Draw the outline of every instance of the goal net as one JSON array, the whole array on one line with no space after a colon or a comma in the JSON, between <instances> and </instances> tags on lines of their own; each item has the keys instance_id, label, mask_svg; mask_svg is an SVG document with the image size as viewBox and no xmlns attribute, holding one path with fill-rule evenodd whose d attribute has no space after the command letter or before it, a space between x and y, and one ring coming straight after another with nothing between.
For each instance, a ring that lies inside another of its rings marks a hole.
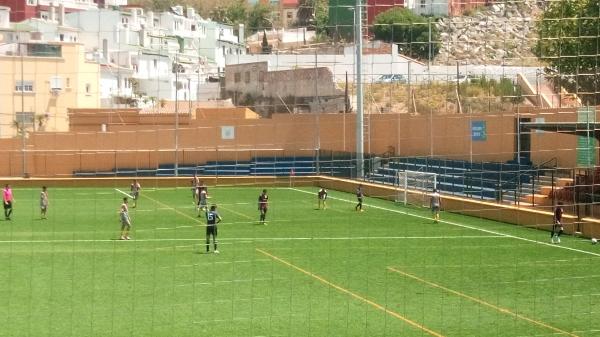
<instances>
[{"instance_id":1,"label":"goal net","mask_svg":"<svg viewBox=\"0 0 600 337\"><path fill-rule=\"evenodd\" d=\"M432 191L437 185L437 175L436 173L405 170L403 171L398 171L398 177L397 202L403 203L404 205L411 204L426 207L429 205L429 196Z\"/></svg>"}]
</instances>

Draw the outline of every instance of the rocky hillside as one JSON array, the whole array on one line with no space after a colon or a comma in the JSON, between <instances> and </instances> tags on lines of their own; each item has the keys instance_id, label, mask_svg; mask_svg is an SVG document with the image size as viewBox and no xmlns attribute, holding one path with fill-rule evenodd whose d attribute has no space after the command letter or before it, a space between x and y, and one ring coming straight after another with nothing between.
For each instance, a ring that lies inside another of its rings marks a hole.
<instances>
[{"instance_id":1,"label":"rocky hillside","mask_svg":"<svg viewBox=\"0 0 600 337\"><path fill-rule=\"evenodd\" d=\"M535 19L541 11L537 1L527 0L517 3L510 2L484 7L469 15L441 19L437 23L441 41L440 52L434 60L436 64L454 64L458 61L462 63L477 64L537 65L537 61L532 51L536 39L535 24Z\"/></svg>"}]
</instances>

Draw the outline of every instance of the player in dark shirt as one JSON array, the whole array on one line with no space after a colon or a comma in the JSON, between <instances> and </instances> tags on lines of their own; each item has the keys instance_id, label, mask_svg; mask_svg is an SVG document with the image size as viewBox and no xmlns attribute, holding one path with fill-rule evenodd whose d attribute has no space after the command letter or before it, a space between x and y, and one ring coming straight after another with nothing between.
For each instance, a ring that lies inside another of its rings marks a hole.
<instances>
[{"instance_id":1,"label":"player in dark shirt","mask_svg":"<svg viewBox=\"0 0 600 337\"><path fill-rule=\"evenodd\" d=\"M560 243L560 237L562 234L564 229L562 223L562 216L564 212L561 201L560 201L554 211L553 224L551 234L551 239L552 243Z\"/></svg>"},{"instance_id":2,"label":"player in dark shirt","mask_svg":"<svg viewBox=\"0 0 600 337\"><path fill-rule=\"evenodd\" d=\"M320 188L320 189L318 192L318 209L321 209L321 204L323 207L323 209L326 209L326 206L327 192L324 188Z\"/></svg>"},{"instance_id":3,"label":"player in dark shirt","mask_svg":"<svg viewBox=\"0 0 600 337\"><path fill-rule=\"evenodd\" d=\"M222 219L216 210L217 206L212 204L209 211L206 212L206 218L207 222L206 229L206 252L208 253L210 250L210 238L212 235L213 241L214 253L217 254L220 252L217 249L217 225Z\"/></svg>"},{"instance_id":4,"label":"player in dark shirt","mask_svg":"<svg viewBox=\"0 0 600 337\"><path fill-rule=\"evenodd\" d=\"M258 209L260 213L260 220L259 220L262 224L266 225L266 216L268 209L268 198L267 191L268 190L264 189L258 198Z\"/></svg>"},{"instance_id":5,"label":"player in dark shirt","mask_svg":"<svg viewBox=\"0 0 600 337\"><path fill-rule=\"evenodd\" d=\"M358 211L362 212L363 210L362 208L363 204L363 200L364 194L362 190L362 185L359 185L357 189L356 190L356 195L358 203L355 207L355 210Z\"/></svg>"}]
</instances>

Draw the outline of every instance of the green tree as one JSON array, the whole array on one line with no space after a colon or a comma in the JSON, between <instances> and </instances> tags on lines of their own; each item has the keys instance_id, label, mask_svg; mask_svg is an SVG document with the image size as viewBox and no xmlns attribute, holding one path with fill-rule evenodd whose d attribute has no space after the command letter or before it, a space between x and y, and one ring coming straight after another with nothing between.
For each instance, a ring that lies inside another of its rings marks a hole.
<instances>
[{"instance_id":1,"label":"green tree","mask_svg":"<svg viewBox=\"0 0 600 337\"><path fill-rule=\"evenodd\" d=\"M600 37L598 33L600 25L600 2L596 0L560 0L551 3L537 23L539 39L534 51L540 59L546 61L552 68L547 70L547 75L551 76L558 88L565 87L568 91L577 93L585 104L595 105L600 104L600 60L598 53L600 46Z\"/></svg>"},{"instance_id":2,"label":"green tree","mask_svg":"<svg viewBox=\"0 0 600 337\"><path fill-rule=\"evenodd\" d=\"M209 13L209 17L214 21L227 24L234 25L241 24L239 23L246 24L248 17L247 6L245 0L237 0L226 6L218 6L212 9Z\"/></svg>"},{"instance_id":3,"label":"green tree","mask_svg":"<svg viewBox=\"0 0 600 337\"><path fill-rule=\"evenodd\" d=\"M375 21L374 33L376 38L390 42L398 43L400 53L419 59L424 59L433 58L439 51L439 34L433 21L429 19L415 14L410 10L403 8L396 8L383 12L376 16Z\"/></svg>"},{"instance_id":4,"label":"green tree","mask_svg":"<svg viewBox=\"0 0 600 337\"><path fill-rule=\"evenodd\" d=\"M250 32L254 33L261 30L268 29L272 29L273 25L271 17L272 10L271 6L259 3L255 4L248 14L247 22L247 26Z\"/></svg>"},{"instance_id":5,"label":"green tree","mask_svg":"<svg viewBox=\"0 0 600 337\"><path fill-rule=\"evenodd\" d=\"M329 21L329 11L328 0L315 0L314 16L316 29L316 33L320 35L327 35L327 28Z\"/></svg>"}]
</instances>

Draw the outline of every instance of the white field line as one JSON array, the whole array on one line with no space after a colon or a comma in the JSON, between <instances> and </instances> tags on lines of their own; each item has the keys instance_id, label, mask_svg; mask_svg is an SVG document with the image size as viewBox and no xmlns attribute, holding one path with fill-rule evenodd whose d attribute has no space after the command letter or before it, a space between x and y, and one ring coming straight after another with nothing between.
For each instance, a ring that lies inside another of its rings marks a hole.
<instances>
[{"instance_id":1,"label":"white field line","mask_svg":"<svg viewBox=\"0 0 600 337\"><path fill-rule=\"evenodd\" d=\"M489 234L502 236L528 242L550 247L557 248L600 257L600 254L574 248L549 243L508 234L480 228L440 219L438 222L469 229L484 232ZM431 220L431 218L403 211L396 210L374 205L363 203L363 205L373 208L386 211L410 216L423 219ZM354 201L328 196L328 198L354 204ZM315 194L312 192L306 191L291 187L288 189L307 194Z\"/></svg>"},{"instance_id":2,"label":"white field line","mask_svg":"<svg viewBox=\"0 0 600 337\"><path fill-rule=\"evenodd\" d=\"M119 189L115 188L116 191L128 197L134 199L132 198L134 197L129 194Z\"/></svg>"},{"instance_id":3,"label":"white field line","mask_svg":"<svg viewBox=\"0 0 600 337\"><path fill-rule=\"evenodd\" d=\"M413 239L422 240L427 239L436 240L459 239L471 239L494 238L506 238L506 236L498 235L477 235L473 236L396 236L374 237L368 237L364 236L358 237L258 237L254 238L250 237L240 238L219 238L218 242L229 241L235 242L238 241L243 242L280 241L322 241L345 240L409 240ZM52 240L0 240L0 244L3 243L61 243L96 242L120 242L123 240L109 239L54 239ZM197 238L172 238L150 239L133 239L128 242L158 242L181 241L201 241L203 242L204 238L201 237Z\"/></svg>"}]
</instances>

